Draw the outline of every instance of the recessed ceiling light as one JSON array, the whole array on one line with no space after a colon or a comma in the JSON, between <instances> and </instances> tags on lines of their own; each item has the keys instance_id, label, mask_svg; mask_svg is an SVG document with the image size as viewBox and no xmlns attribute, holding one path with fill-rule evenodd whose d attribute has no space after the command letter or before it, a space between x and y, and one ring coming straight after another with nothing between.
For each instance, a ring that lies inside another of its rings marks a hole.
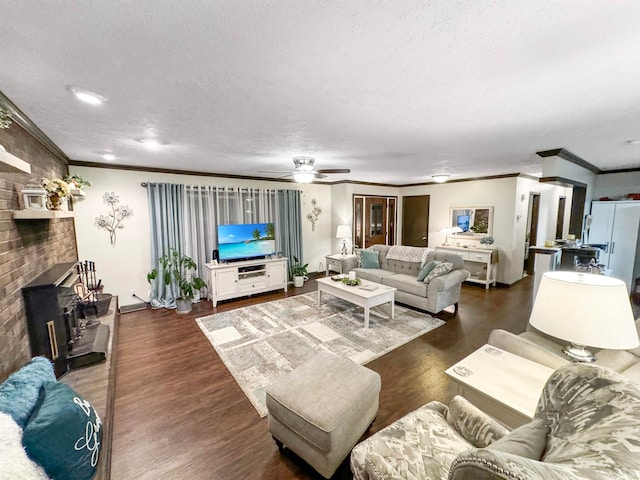
<instances>
[{"instance_id":1,"label":"recessed ceiling light","mask_svg":"<svg viewBox=\"0 0 640 480\"><path fill-rule=\"evenodd\" d=\"M157 150L161 148L163 144L158 139L154 138L142 138L137 141L144 145L147 149L152 150Z\"/></svg>"},{"instance_id":2,"label":"recessed ceiling light","mask_svg":"<svg viewBox=\"0 0 640 480\"><path fill-rule=\"evenodd\" d=\"M107 101L107 97L105 97L99 94L78 86L72 85L67 85L66 88L79 100L85 103L92 105L99 105Z\"/></svg>"},{"instance_id":3,"label":"recessed ceiling light","mask_svg":"<svg viewBox=\"0 0 640 480\"><path fill-rule=\"evenodd\" d=\"M111 161L115 160L116 157L115 156L112 152L106 151L102 151L104 152L100 152L100 154L104 160Z\"/></svg>"},{"instance_id":4,"label":"recessed ceiling light","mask_svg":"<svg viewBox=\"0 0 640 480\"><path fill-rule=\"evenodd\" d=\"M633 139L635 140L630 140L626 142L627 144L634 145L640 145L640 139Z\"/></svg>"},{"instance_id":5,"label":"recessed ceiling light","mask_svg":"<svg viewBox=\"0 0 640 480\"><path fill-rule=\"evenodd\" d=\"M441 174L437 175L433 175L432 178L434 182L439 183L443 183L447 181L449 177L449 175L444 174Z\"/></svg>"}]
</instances>

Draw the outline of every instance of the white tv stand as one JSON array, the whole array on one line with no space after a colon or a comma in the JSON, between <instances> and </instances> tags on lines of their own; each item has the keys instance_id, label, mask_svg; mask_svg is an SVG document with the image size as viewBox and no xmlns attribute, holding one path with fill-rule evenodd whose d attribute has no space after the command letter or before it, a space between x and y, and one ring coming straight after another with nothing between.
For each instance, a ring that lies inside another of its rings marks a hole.
<instances>
[{"instance_id":1,"label":"white tv stand","mask_svg":"<svg viewBox=\"0 0 640 480\"><path fill-rule=\"evenodd\" d=\"M263 259L214 264L209 264L205 266L208 271L208 286L213 306L216 307L218 301L241 297L283 288L287 293L287 258L276 258L272 259Z\"/></svg>"}]
</instances>

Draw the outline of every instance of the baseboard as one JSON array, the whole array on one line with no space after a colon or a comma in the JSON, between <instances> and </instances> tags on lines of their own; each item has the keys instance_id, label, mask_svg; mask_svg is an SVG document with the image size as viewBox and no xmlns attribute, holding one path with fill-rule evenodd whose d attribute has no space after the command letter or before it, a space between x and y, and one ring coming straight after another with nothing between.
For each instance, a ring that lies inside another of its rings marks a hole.
<instances>
[{"instance_id":1,"label":"baseboard","mask_svg":"<svg viewBox=\"0 0 640 480\"><path fill-rule=\"evenodd\" d=\"M126 306L121 306L119 310L120 313L127 313L135 311L142 310L146 309L148 307L148 303L134 303L136 304L124 305Z\"/></svg>"}]
</instances>

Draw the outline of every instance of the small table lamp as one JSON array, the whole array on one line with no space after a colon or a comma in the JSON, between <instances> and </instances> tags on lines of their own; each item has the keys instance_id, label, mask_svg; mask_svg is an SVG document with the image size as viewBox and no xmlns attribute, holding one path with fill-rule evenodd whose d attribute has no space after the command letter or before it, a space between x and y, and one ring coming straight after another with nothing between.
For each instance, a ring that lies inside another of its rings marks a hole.
<instances>
[{"instance_id":1,"label":"small table lamp","mask_svg":"<svg viewBox=\"0 0 640 480\"><path fill-rule=\"evenodd\" d=\"M341 239L342 249L341 253L343 256L347 254L347 250L346 246L347 240L351 238L351 225L337 225L336 238Z\"/></svg>"},{"instance_id":2,"label":"small table lamp","mask_svg":"<svg viewBox=\"0 0 640 480\"><path fill-rule=\"evenodd\" d=\"M534 328L554 337L571 342L571 346L564 347L563 353L572 360L578 362L594 362L596 358L585 346L618 350L623 350L638 347L639 341L626 285L622 280L600 275L566 271L551 271L543 275L534 303L529 322Z\"/></svg>"},{"instance_id":3,"label":"small table lamp","mask_svg":"<svg viewBox=\"0 0 640 480\"><path fill-rule=\"evenodd\" d=\"M463 232L462 227L461 229L458 225L453 227L446 227L440 230L441 233L445 233L445 240L443 244L441 245L445 246L449 246L448 240L448 236L451 234Z\"/></svg>"}]
</instances>

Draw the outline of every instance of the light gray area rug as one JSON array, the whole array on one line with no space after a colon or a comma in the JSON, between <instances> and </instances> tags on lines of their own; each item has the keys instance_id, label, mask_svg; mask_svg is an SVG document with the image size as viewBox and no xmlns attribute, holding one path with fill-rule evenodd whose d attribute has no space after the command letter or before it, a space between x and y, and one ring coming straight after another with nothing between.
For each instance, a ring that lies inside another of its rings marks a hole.
<instances>
[{"instance_id":1,"label":"light gray area rug","mask_svg":"<svg viewBox=\"0 0 640 480\"><path fill-rule=\"evenodd\" d=\"M266 416L265 393L267 386L309 359L319 350L326 350L350 359L360 364L365 364L442 325L444 321L401 306L395 305L395 319L390 318L391 307L388 303L370 310L370 329L364 329L364 313L362 308L327 294L323 294L322 306L317 308L317 293L306 294L242 308L196 319L199 326L261 417Z\"/></svg>"}]
</instances>

